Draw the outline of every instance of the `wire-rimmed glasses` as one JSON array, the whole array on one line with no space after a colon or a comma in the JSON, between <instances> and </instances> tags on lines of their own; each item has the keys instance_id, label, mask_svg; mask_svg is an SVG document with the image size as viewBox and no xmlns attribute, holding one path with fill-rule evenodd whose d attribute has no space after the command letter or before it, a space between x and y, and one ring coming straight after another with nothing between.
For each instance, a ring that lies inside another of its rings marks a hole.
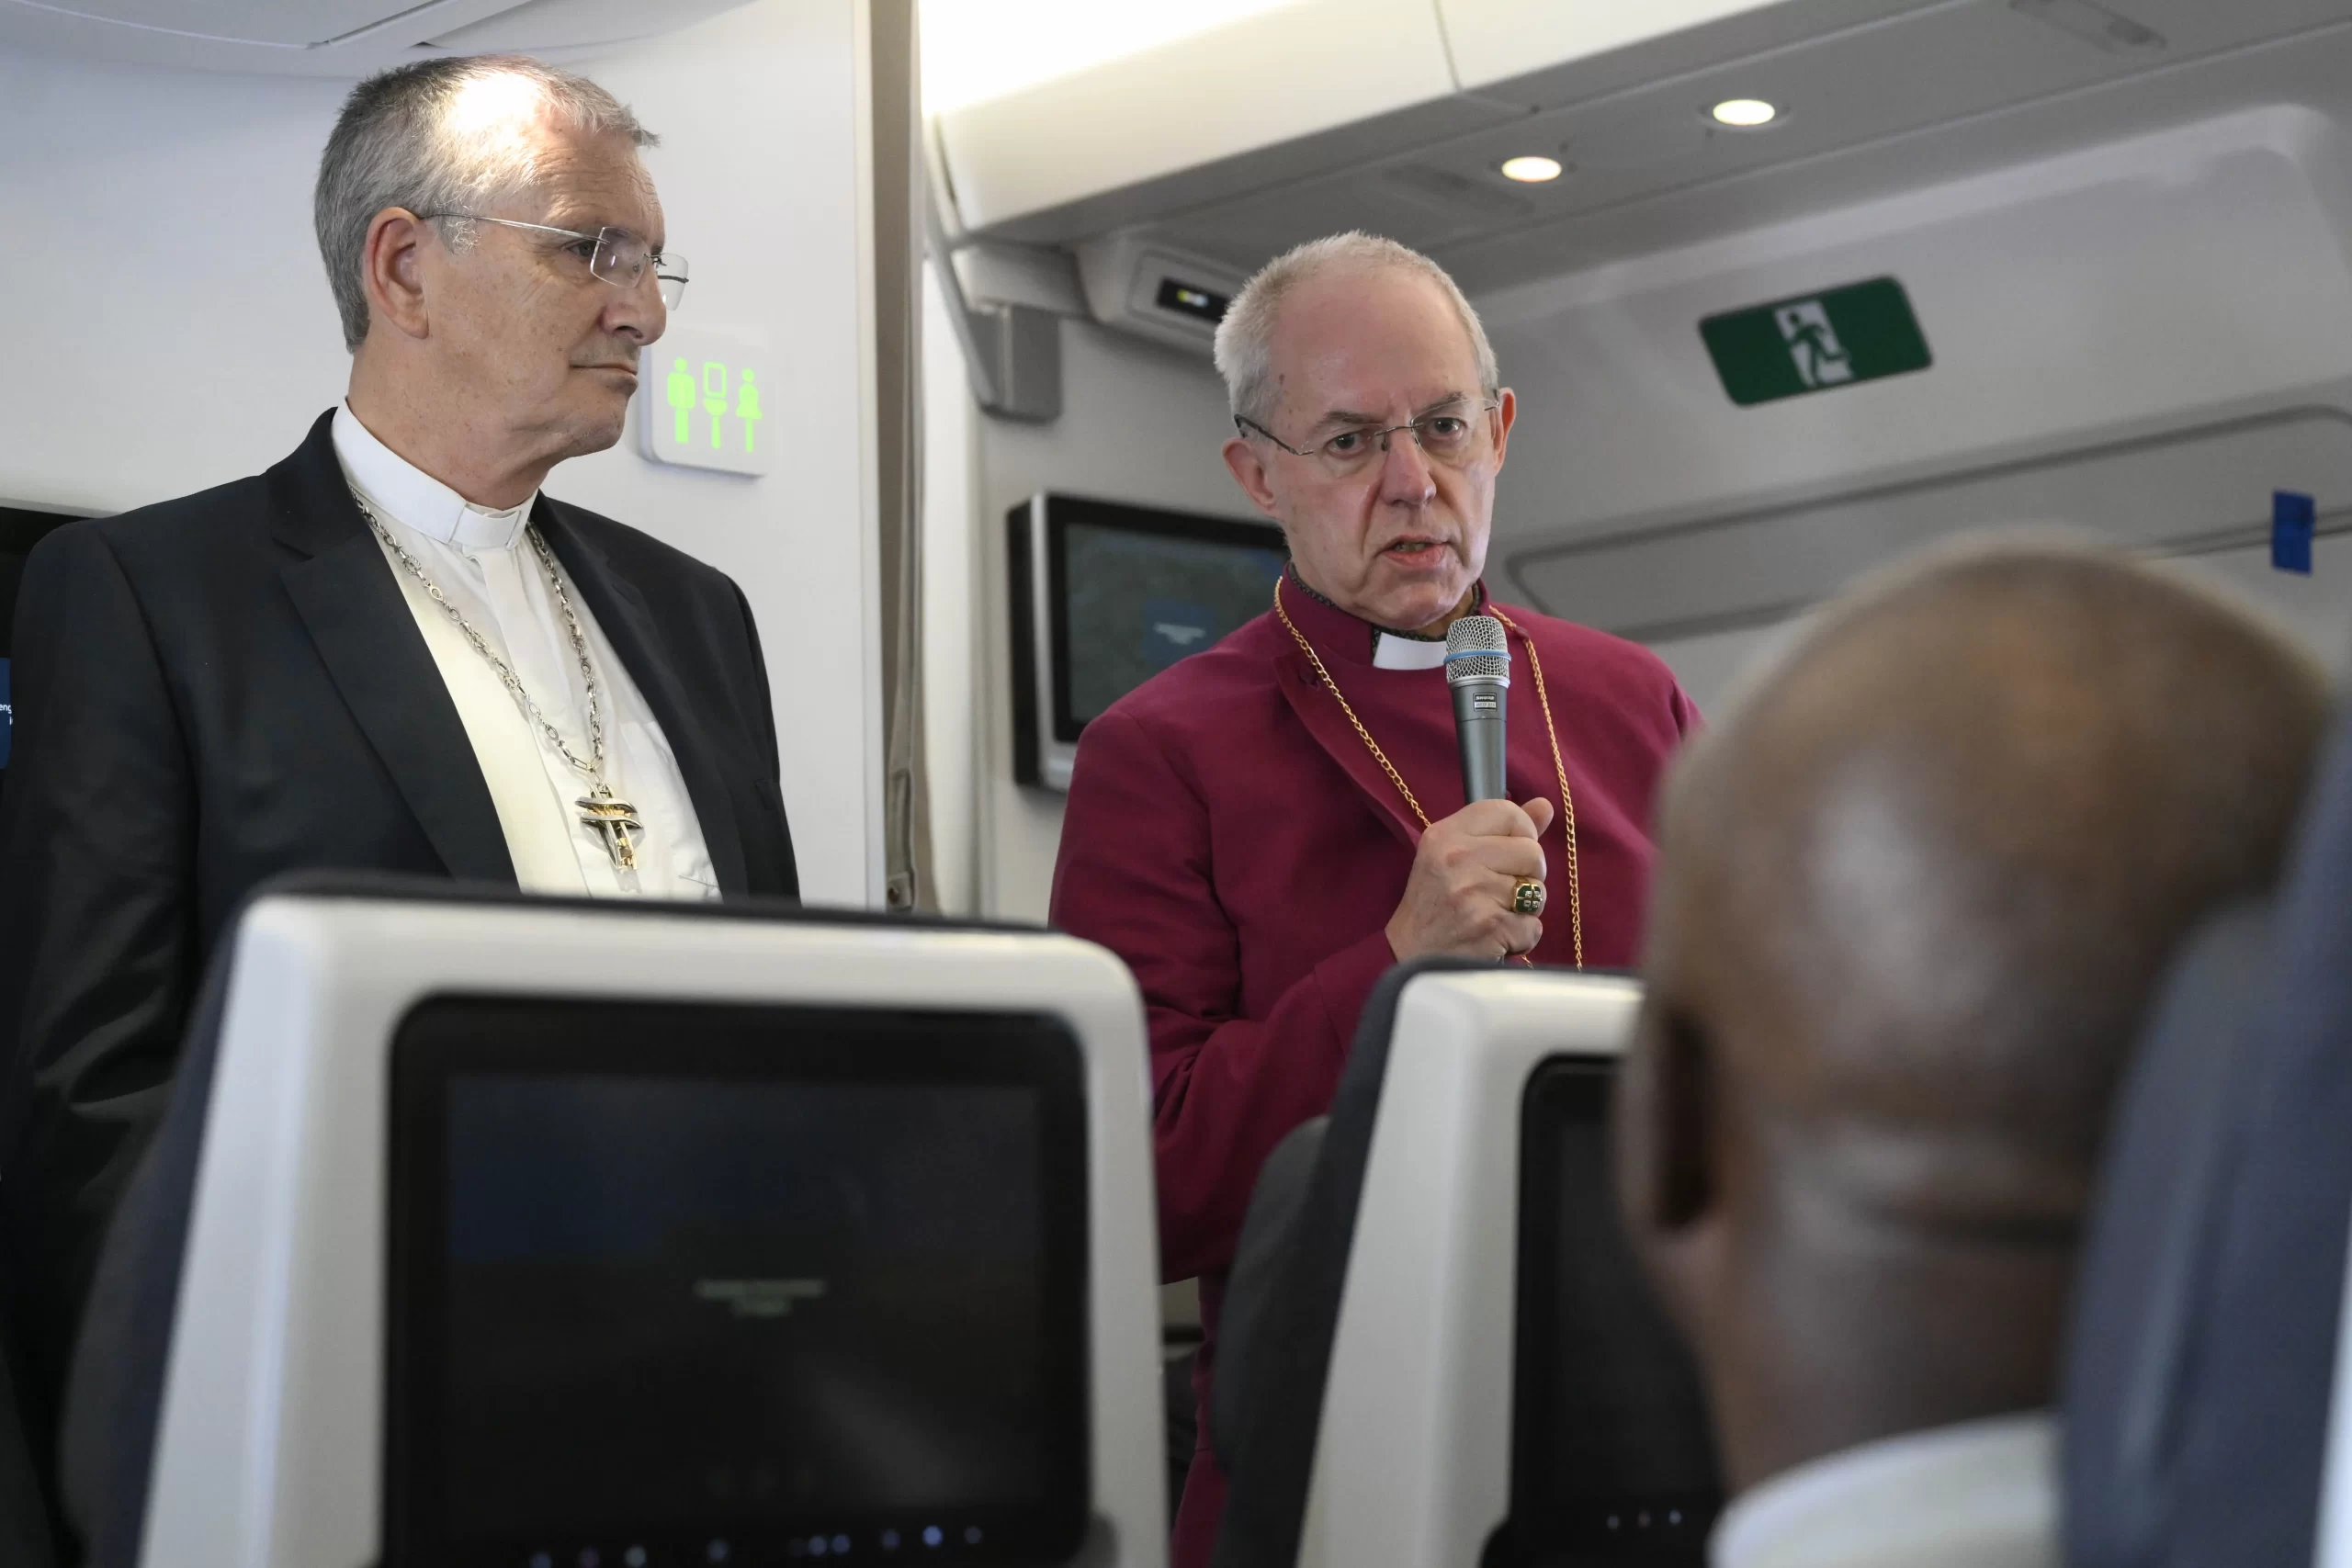
<instances>
[{"instance_id":1,"label":"wire-rimmed glasses","mask_svg":"<svg viewBox=\"0 0 2352 1568\"><path fill-rule=\"evenodd\" d=\"M1378 461L1388 451L1390 436L1407 431L1430 460L1457 468L1466 465L1487 448L1499 404L1467 396L1433 408L1412 421L1394 425L1350 424L1324 436L1309 448L1293 447L1261 423L1245 416L1235 415L1235 425L1246 434L1255 433L1293 456L1317 458L1334 478L1352 477Z\"/></svg>"},{"instance_id":2,"label":"wire-rimmed glasses","mask_svg":"<svg viewBox=\"0 0 2352 1568\"><path fill-rule=\"evenodd\" d=\"M513 220L462 213L419 214L427 220L460 220L561 235L578 243L568 249L590 248L585 254L591 275L608 284L626 289L637 287L649 266L653 270L665 309L677 310L688 279L687 258L673 252L655 251L629 230L607 225L592 233Z\"/></svg>"}]
</instances>

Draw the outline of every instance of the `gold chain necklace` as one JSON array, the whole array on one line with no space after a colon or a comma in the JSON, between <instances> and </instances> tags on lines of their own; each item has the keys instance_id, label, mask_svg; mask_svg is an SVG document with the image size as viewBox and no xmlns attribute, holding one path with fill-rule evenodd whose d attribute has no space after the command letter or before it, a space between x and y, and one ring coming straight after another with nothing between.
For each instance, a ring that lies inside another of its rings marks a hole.
<instances>
[{"instance_id":1,"label":"gold chain necklace","mask_svg":"<svg viewBox=\"0 0 2352 1568\"><path fill-rule=\"evenodd\" d=\"M1574 960L1577 969L1584 967L1576 819L1572 795L1557 737L1540 660L1532 638L1497 606L1488 605L1488 612L1524 643L1545 724L1561 795ZM1286 614L1278 576L1273 592L1273 611L1309 660L1326 690L1329 691L1368 750L1402 795L1425 831L1433 825L1410 787L1349 704L1312 645Z\"/></svg>"},{"instance_id":2,"label":"gold chain necklace","mask_svg":"<svg viewBox=\"0 0 2352 1568\"><path fill-rule=\"evenodd\" d=\"M354 490L353 499L380 544L419 584L480 656L485 660L526 715L564 761L591 782L591 795L575 801L582 823L597 830L617 872L637 870L637 844L631 834L644 830L633 804L616 796L605 777L606 755L598 683L582 626L569 598L554 554L537 527L526 524L524 531L537 558L571 644L583 683L590 755L584 759L578 755L525 688L519 677L392 534L370 504Z\"/></svg>"}]
</instances>

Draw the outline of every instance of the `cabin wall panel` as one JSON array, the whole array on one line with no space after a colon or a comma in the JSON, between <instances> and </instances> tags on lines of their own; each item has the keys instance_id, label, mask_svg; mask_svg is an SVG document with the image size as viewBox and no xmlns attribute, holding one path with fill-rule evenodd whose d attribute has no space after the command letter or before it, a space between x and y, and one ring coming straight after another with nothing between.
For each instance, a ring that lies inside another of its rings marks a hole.
<instances>
[{"instance_id":1,"label":"cabin wall panel","mask_svg":"<svg viewBox=\"0 0 2352 1568\"><path fill-rule=\"evenodd\" d=\"M879 829L878 721L851 670L874 661L874 486L859 411L871 401L865 344L872 310L862 295L860 0L763 0L694 28L572 63L628 100L665 141L646 157L665 203L671 242L694 259L695 276L679 321L763 343L780 368L767 422L792 455L761 479L655 467L638 455L634 424L619 447L560 467L549 491L638 526L728 571L742 587L761 626L782 738L784 794L795 825L804 888L813 900L863 905L871 899ZM311 183L345 83L104 65L0 50L0 208L19 216L16 238L0 250L0 289L12 303L12 374L0 379L0 499L112 513L220 483L277 462L342 394L348 368L311 225Z\"/></svg>"},{"instance_id":2,"label":"cabin wall panel","mask_svg":"<svg viewBox=\"0 0 2352 1568\"><path fill-rule=\"evenodd\" d=\"M960 538L930 538L933 559L962 556L969 561L970 655L964 680L934 684L926 699L936 705L967 703L978 733L971 751L970 798L978 911L1001 918L1043 920L1047 913L1064 801L1061 794L1012 783L1010 602L1006 576L1006 513L1042 490L1238 517L1255 515L1218 456L1230 425L1221 381L1205 360L1114 333L1087 321L1065 320L1061 324L1064 410L1052 424L1023 424L986 417L977 419L967 476L956 474L935 446L925 484L932 493L968 481L976 500L960 523L950 507L932 511L932 527L966 530ZM969 404L960 357L950 333L939 330L926 338L927 403L936 423L942 397ZM931 758L935 801L958 794L954 761L940 747ZM958 640L944 617L926 620L926 635Z\"/></svg>"}]
</instances>

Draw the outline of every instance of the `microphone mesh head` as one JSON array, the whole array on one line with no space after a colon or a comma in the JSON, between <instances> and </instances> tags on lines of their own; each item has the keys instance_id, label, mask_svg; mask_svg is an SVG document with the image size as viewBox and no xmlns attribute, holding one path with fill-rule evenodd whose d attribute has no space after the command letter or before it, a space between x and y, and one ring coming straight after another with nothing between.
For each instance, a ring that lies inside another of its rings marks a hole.
<instances>
[{"instance_id":1,"label":"microphone mesh head","mask_svg":"<svg viewBox=\"0 0 2352 1568\"><path fill-rule=\"evenodd\" d=\"M1466 615L1454 620L1448 631L1446 673L1450 685L1470 680L1509 680L1510 654L1505 630L1498 619L1485 615Z\"/></svg>"}]
</instances>

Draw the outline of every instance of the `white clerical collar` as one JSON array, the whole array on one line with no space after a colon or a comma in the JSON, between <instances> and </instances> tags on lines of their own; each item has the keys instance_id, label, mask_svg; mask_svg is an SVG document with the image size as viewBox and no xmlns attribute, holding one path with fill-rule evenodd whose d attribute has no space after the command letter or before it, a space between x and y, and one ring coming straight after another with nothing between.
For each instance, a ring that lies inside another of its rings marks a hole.
<instances>
[{"instance_id":1,"label":"white clerical collar","mask_svg":"<svg viewBox=\"0 0 2352 1568\"><path fill-rule=\"evenodd\" d=\"M2047 1414L2038 1412L1978 1420L1870 1443L1801 1465L1740 1495L1721 1517L1709 1545L1712 1568L1867 1568L1894 1562L1930 1568L2057 1568L2057 1426Z\"/></svg>"},{"instance_id":2,"label":"white clerical collar","mask_svg":"<svg viewBox=\"0 0 2352 1568\"><path fill-rule=\"evenodd\" d=\"M495 511L476 506L386 446L353 414L345 403L335 409L332 430L334 446L347 479L380 514L428 537L469 551L510 549L520 537L537 498L536 492L517 507Z\"/></svg>"},{"instance_id":3,"label":"white clerical collar","mask_svg":"<svg viewBox=\"0 0 2352 1568\"><path fill-rule=\"evenodd\" d=\"M1384 630L1375 629L1373 664L1375 668L1397 670L1429 670L1443 667L1448 645L1443 638L1431 639L1401 636Z\"/></svg>"}]
</instances>

